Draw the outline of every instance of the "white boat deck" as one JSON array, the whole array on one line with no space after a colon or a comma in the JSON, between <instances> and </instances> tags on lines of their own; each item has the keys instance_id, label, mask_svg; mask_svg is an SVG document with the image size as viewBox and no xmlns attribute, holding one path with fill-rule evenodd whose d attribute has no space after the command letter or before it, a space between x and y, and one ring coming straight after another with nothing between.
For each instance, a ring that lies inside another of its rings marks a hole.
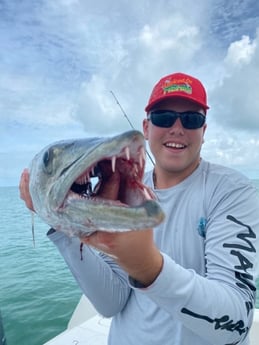
<instances>
[{"instance_id":1,"label":"white boat deck","mask_svg":"<svg viewBox=\"0 0 259 345\"><path fill-rule=\"evenodd\" d=\"M82 296L79 303L74 312L68 325L68 329L46 343L44 345L90 345L107 345L107 338L109 330L110 323L110 319L103 318L102 316L98 315L94 308L84 296ZM259 345L259 309L256 309L255 312L253 325L250 331L250 345Z\"/></svg>"},{"instance_id":2,"label":"white boat deck","mask_svg":"<svg viewBox=\"0 0 259 345\"><path fill-rule=\"evenodd\" d=\"M105 319L98 315L97 315L77 326L67 330L51 340L44 344L47 345L78 345L82 344L86 345L107 345L107 339L109 328L110 323L110 319Z\"/></svg>"}]
</instances>

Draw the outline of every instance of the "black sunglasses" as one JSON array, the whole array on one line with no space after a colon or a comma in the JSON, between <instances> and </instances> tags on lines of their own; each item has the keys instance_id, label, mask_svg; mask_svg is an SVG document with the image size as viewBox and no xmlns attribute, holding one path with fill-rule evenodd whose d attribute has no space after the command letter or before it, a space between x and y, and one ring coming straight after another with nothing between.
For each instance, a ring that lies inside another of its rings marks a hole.
<instances>
[{"instance_id":1,"label":"black sunglasses","mask_svg":"<svg viewBox=\"0 0 259 345\"><path fill-rule=\"evenodd\" d=\"M178 112L167 110L158 110L156 111L152 111L152 112L148 114L147 119L151 121L152 124L159 127L168 128L172 126L176 121L179 118L183 127L186 129L196 129L201 128L204 124L206 120L206 119L205 115L198 112L190 111L182 112Z\"/></svg>"}]
</instances>

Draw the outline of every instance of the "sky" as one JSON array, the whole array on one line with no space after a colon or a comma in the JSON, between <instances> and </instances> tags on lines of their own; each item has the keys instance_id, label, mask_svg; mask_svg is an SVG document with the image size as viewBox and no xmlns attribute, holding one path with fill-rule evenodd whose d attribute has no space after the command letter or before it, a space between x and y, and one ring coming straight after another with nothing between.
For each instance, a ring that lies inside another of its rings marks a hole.
<instances>
[{"instance_id":1,"label":"sky","mask_svg":"<svg viewBox=\"0 0 259 345\"><path fill-rule=\"evenodd\" d=\"M187 0L183 1L165 0L98 0L0 0L0 186L18 186L22 169L28 167L34 155L44 147L57 140L95 136L108 136L129 130L130 126L120 107L116 102L111 92L116 96L122 108L136 129L142 130L142 121L145 116L144 110L153 86L162 76L175 72L183 72L199 78L207 89L210 108L207 118L208 125L202 150L202 157L207 160L235 168L253 179L259 179L259 2L255 0Z\"/></svg>"}]
</instances>

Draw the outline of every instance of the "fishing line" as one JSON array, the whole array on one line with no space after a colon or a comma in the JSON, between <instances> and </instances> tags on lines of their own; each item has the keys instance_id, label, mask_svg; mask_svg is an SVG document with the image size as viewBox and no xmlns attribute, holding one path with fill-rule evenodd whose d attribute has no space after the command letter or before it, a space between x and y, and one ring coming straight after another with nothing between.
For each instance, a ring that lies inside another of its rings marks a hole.
<instances>
[{"instance_id":1,"label":"fishing line","mask_svg":"<svg viewBox=\"0 0 259 345\"><path fill-rule=\"evenodd\" d=\"M34 222L34 213L35 212L31 211L31 216L32 230L32 236L33 246L35 249L35 237Z\"/></svg>"},{"instance_id":2,"label":"fishing line","mask_svg":"<svg viewBox=\"0 0 259 345\"><path fill-rule=\"evenodd\" d=\"M133 130L135 130L134 126L133 125L123 108L117 98L112 90L110 90L111 93L115 100L117 104L121 110L124 116ZM148 157L153 165L154 166L155 164L151 156L147 150L146 149L146 153Z\"/></svg>"}]
</instances>

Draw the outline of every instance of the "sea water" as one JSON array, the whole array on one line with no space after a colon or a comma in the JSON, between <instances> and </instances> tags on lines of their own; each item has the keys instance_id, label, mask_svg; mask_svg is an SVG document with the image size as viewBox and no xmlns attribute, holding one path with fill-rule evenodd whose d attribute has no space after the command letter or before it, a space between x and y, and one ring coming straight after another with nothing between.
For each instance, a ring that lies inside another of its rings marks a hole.
<instances>
[{"instance_id":1,"label":"sea water","mask_svg":"<svg viewBox=\"0 0 259 345\"><path fill-rule=\"evenodd\" d=\"M75 281L59 253L52 243L47 239L46 234L49 228L36 215L35 220L35 248L33 247L31 225L31 214L19 197L18 187L0 187L0 305L7 345L41 345L65 329L70 318L81 296L81 292Z\"/></svg>"},{"instance_id":2,"label":"sea water","mask_svg":"<svg viewBox=\"0 0 259 345\"><path fill-rule=\"evenodd\" d=\"M47 239L46 234L48 227L35 215L35 236L36 246L33 248L31 229L31 215L19 197L18 187L0 187L0 304L7 345L41 345L61 332L66 329L69 320L81 296L81 292L70 272L54 245ZM254 181L259 190L259 179ZM259 295L256 306L259 307Z\"/></svg>"}]
</instances>

